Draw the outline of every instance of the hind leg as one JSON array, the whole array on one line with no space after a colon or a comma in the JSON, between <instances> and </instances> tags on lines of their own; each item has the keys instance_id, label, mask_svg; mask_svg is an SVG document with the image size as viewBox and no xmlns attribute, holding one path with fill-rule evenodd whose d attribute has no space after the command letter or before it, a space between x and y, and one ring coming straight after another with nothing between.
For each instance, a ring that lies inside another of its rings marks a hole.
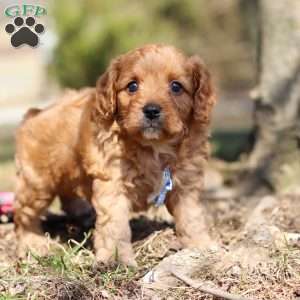
<instances>
[{"instance_id":1,"label":"hind leg","mask_svg":"<svg viewBox=\"0 0 300 300\"><path fill-rule=\"evenodd\" d=\"M18 256L24 256L28 250L31 250L42 255L47 253L47 240L41 228L41 217L53 200L53 195L45 189L32 187L22 176L17 177L16 199L15 204L14 217L15 229L18 242Z\"/></svg>"}]
</instances>

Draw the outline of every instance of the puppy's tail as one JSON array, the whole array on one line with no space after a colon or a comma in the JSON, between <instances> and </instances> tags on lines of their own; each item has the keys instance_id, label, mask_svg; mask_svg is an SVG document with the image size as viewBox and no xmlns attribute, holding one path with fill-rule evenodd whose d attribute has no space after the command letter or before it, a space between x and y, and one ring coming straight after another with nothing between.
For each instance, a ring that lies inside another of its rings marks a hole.
<instances>
[{"instance_id":1,"label":"puppy's tail","mask_svg":"<svg viewBox=\"0 0 300 300\"><path fill-rule=\"evenodd\" d=\"M42 110L37 108L30 108L25 114L23 117L23 122L39 114Z\"/></svg>"}]
</instances>

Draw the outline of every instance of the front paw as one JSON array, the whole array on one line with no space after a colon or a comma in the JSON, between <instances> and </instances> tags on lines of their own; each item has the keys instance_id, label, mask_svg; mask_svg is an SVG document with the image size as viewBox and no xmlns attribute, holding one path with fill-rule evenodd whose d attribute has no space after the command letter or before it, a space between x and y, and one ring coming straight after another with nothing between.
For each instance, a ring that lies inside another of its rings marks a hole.
<instances>
[{"instance_id":1,"label":"front paw","mask_svg":"<svg viewBox=\"0 0 300 300\"><path fill-rule=\"evenodd\" d=\"M101 248L96 251L96 260L99 262L106 264L119 263L132 267L137 267L137 264L135 260L133 251L131 246L129 246L124 248L118 247L120 248L116 247L115 249L111 249Z\"/></svg>"}]
</instances>

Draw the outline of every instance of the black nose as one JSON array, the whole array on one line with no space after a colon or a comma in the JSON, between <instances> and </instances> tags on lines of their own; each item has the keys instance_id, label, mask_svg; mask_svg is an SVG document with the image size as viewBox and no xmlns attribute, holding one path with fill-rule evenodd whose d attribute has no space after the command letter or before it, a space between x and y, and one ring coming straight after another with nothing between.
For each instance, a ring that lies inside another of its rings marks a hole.
<instances>
[{"instance_id":1,"label":"black nose","mask_svg":"<svg viewBox=\"0 0 300 300\"><path fill-rule=\"evenodd\" d=\"M159 118L160 114L161 108L159 105L155 104L148 104L144 106L143 110L145 117L149 119L149 120L153 120Z\"/></svg>"}]
</instances>

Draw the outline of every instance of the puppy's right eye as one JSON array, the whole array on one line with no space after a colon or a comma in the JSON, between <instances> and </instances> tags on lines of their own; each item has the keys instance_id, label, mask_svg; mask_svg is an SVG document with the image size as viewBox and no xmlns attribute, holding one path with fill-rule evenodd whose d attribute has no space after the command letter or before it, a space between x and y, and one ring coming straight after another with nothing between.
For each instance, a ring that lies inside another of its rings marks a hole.
<instances>
[{"instance_id":1,"label":"puppy's right eye","mask_svg":"<svg viewBox=\"0 0 300 300\"><path fill-rule=\"evenodd\" d=\"M183 87L181 83L177 81L172 81L170 85L171 90L173 94L178 95L180 95L183 91Z\"/></svg>"},{"instance_id":2,"label":"puppy's right eye","mask_svg":"<svg viewBox=\"0 0 300 300\"><path fill-rule=\"evenodd\" d=\"M128 92L131 93L135 93L138 89L138 85L137 81L132 81L128 83L127 88Z\"/></svg>"}]
</instances>

